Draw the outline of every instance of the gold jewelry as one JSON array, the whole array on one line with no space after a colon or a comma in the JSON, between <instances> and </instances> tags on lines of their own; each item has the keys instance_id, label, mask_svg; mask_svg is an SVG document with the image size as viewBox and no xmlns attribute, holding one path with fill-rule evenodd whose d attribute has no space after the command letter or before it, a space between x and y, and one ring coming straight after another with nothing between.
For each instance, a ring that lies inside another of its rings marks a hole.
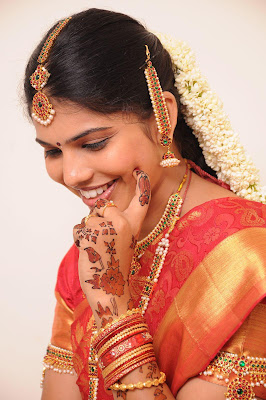
<instances>
[{"instance_id":1,"label":"gold jewelry","mask_svg":"<svg viewBox=\"0 0 266 400\"><path fill-rule=\"evenodd\" d=\"M30 77L30 81L31 85L37 92L34 96L32 102L32 116L36 121L45 126L49 125L52 121L54 117L55 111L52 106L48 98L42 91L48 80L50 76L50 74L44 66L44 64L47 60L50 50L55 40L65 26L69 21L72 18L70 17L59 22L53 31L49 35L45 42L39 55L37 61L39 64L34 72Z\"/></svg>"},{"instance_id":2,"label":"gold jewelry","mask_svg":"<svg viewBox=\"0 0 266 400\"><path fill-rule=\"evenodd\" d=\"M200 375L209 376L214 375L218 380L223 381L229 386L226 395L226 399L230 400L239 399L246 400L253 399L255 395L252 388L261 386L265 386L266 370L266 358L253 357L249 356L242 356L232 353L220 351L207 367Z\"/></svg>"},{"instance_id":3,"label":"gold jewelry","mask_svg":"<svg viewBox=\"0 0 266 400\"><path fill-rule=\"evenodd\" d=\"M160 142L163 147L167 147L167 152L163 155L162 160L160 164L163 167L170 167L179 166L180 160L175 157L174 153L170 151L170 148L172 141L169 135L171 129L171 125L168 111L163 93L157 73L150 59L150 54L149 49L147 45L145 45L147 58L146 61L146 67L144 72L148 87L148 89L156 121L159 133L161 134Z\"/></svg>"},{"instance_id":4,"label":"gold jewelry","mask_svg":"<svg viewBox=\"0 0 266 400\"><path fill-rule=\"evenodd\" d=\"M133 335L134 334L141 332L145 332L149 329L148 328L147 324L143 324L145 323L141 324L134 325L134 327L126 328L128 329L123 330L123 332L118 334L113 337L108 341L99 349L97 354L98 356L98 358L110 347L114 344L121 339L122 339L128 335L129 333Z\"/></svg>"},{"instance_id":5,"label":"gold jewelry","mask_svg":"<svg viewBox=\"0 0 266 400\"><path fill-rule=\"evenodd\" d=\"M103 208L102 211L102 215L104 218L104 213L106 209L106 208L111 207L117 207L111 199Z\"/></svg>"},{"instance_id":6,"label":"gold jewelry","mask_svg":"<svg viewBox=\"0 0 266 400\"><path fill-rule=\"evenodd\" d=\"M143 352L146 358L149 354L151 352L153 356L154 352L153 345L150 343L148 343L128 352L114 361L110 364L104 369L102 370L102 374L103 378L105 378L115 370L119 367L123 365L125 361L127 362L139 356L143 355Z\"/></svg>"},{"instance_id":7,"label":"gold jewelry","mask_svg":"<svg viewBox=\"0 0 266 400\"><path fill-rule=\"evenodd\" d=\"M153 386L157 386L164 383L166 380L166 376L164 372L160 372L160 378L156 378L152 381L149 380L145 382L140 382L133 384L120 384L116 383L110 387L111 390L120 391L132 390L137 389L149 388Z\"/></svg>"},{"instance_id":8,"label":"gold jewelry","mask_svg":"<svg viewBox=\"0 0 266 400\"><path fill-rule=\"evenodd\" d=\"M101 333L105 332L116 323L122 320L127 316L130 316L134 314L140 314L140 312L139 308L133 308L135 309L127 310L128 311L124 314L121 314L118 318L109 323L104 326L106 327L101 328L98 332L95 338L96 340Z\"/></svg>"},{"instance_id":9,"label":"gold jewelry","mask_svg":"<svg viewBox=\"0 0 266 400\"><path fill-rule=\"evenodd\" d=\"M50 369L61 374L62 373L73 375L74 373L73 356L73 352L69 350L63 349L59 347L49 344L47 348L46 354L43 361L43 368L42 377L40 385L42 389L44 383L45 373L47 369Z\"/></svg>"},{"instance_id":10,"label":"gold jewelry","mask_svg":"<svg viewBox=\"0 0 266 400\"><path fill-rule=\"evenodd\" d=\"M146 363L156 361L156 360L155 356L154 351L152 355L143 354L138 357L134 358L133 360L127 361L120 367L114 371L114 374L111 374L106 380L106 385L104 385L108 388L122 377L130 372L135 369ZM134 368L132 369L133 364ZM115 382L114 380L115 377Z\"/></svg>"},{"instance_id":11,"label":"gold jewelry","mask_svg":"<svg viewBox=\"0 0 266 400\"><path fill-rule=\"evenodd\" d=\"M84 218L86 219L84 221L86 226L87 221L92 217L97 217L97 216L93 214L90 214Z\"/></svg>"}]
</instances>

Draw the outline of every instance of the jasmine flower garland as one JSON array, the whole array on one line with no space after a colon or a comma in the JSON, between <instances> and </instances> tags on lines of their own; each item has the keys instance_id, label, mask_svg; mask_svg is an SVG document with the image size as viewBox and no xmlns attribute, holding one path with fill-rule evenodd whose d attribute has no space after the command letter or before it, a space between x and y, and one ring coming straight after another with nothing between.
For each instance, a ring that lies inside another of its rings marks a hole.
<instances>
[{"instance_id":1,"label":"jasmine flower garland","mask_svg":"<svg viewBox=\"0 0 266 400\"><path fill-rule=\"evenodd\" d=\"M244 148L240 143L238 134L233 131L229 120L223 109L223 104L216 94L211 89L206 79L202 75L196 63L194 54L186 43L175 39L168 35L159 33L155 33L171 56L175 75L175 85L179 93L182 106L182 112L188 126L192 129L194 134L197 138L202 149L205 160L208 166L215 170L219 179L230 185L231 190L239 196L247 199L261 202L266 204L266 187L261 187L260 182L259 172L253 163L251 159L246 153Z\"/></svg>"}]
</instances>

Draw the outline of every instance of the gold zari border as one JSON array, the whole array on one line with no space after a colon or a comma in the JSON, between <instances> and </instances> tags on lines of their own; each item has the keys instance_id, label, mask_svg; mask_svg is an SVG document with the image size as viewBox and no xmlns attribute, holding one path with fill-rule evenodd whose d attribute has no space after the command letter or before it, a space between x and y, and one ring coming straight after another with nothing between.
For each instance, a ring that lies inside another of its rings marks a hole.
<instances>
[{"instance_id":1,"label":"gold zari border","mask_svg":"<svg viewBox=\"0 0 266 400\"><path fill-rule=\"evenodd\" d=\"M212 250L196 268L183 285L162 320L154 336L154 349L160 367L167 375L174 396L180 387L190 378L199 374L210 362L225 343L236 331L241 325L255 306L259 303L265 294L266 288L265 263L266 257L266 228L249 228L241 230L225 239ZM182 332L182 339L173 342L172 337L180 337ZM171 341L173 344L170 351L168 346Z\"/></svg>"}]
</instances>

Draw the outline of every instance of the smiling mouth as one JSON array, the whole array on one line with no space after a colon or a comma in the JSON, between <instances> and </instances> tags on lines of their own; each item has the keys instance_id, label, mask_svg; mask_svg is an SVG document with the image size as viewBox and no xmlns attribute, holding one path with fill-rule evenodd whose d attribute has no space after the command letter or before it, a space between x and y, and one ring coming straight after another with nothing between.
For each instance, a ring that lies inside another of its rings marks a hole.
<instances>
[{"instance_id":1,"label":"smiling mouth","mask_svg":"<svg viewBox=\"0 0 266 400\"><path fill-rule=\"evenodd\" d=\"M88 190L79 190L81 195L87 199L92 199L97 197L106 191L116 180L112 180L106 184L98 187L94 189Z\"/></svg>"}]
</instances>

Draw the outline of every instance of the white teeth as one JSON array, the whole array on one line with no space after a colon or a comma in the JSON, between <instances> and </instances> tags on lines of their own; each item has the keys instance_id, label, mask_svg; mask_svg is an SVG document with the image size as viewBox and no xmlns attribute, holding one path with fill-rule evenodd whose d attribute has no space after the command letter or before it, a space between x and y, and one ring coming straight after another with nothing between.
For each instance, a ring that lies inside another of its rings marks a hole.
<instances>
[{"instance_id":1,"label":"white teeth","mask_svg":"<svg viewBox=\"0 0 266 400\"><path fill-rule=\"evenodd\" d=\"M103 191L103 187L99 187L101 188L97 188L96 191L98 195L102 194L104 190Z\"/></svg>"},{"instance_id":2,"label":"white teeth","mask_svg":"<svg viewBox=\"0 0 266 400\"><path fill-rule=\"evenodd\" d=\"M93 198L97 196L97 191L95 190L91 190L89 191L88 192L89 198Z\"/></svg>"},{"instance_id":3,"label":"white teeth","mask_svg":"<svg viewBox=\"0 0 266 400\"><path fill-rule=\"evenodd\" d=\"M98 188L92 190L86 191L80 190L81 195L88 199L90 198L94 198L101 194L105 191L107 190L108 186L107 184L104 185Z\"/></svg>"}]
</instances>

